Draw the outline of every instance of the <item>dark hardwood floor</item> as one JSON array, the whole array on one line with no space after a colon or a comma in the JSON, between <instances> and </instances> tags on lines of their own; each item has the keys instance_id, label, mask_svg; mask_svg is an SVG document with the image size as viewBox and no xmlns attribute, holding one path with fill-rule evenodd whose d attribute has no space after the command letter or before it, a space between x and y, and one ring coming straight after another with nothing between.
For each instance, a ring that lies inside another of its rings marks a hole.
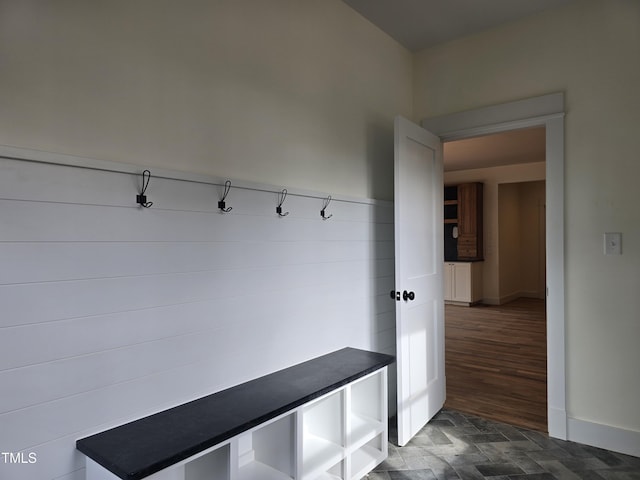
<instances>
[{"instance_id":1,"label":"dark hardwood floor","mask_svg":"<svg viewBox=\"0 0 640 480\"><path fill-rule=\"evenodd\" d=\"M545 305L543 300L522 298L500 306L479 305L471 307L445 305L445 328L446 408L452 409L490 419L540 431L547 432L546 345Z\"/></svg>"}]
</instances>

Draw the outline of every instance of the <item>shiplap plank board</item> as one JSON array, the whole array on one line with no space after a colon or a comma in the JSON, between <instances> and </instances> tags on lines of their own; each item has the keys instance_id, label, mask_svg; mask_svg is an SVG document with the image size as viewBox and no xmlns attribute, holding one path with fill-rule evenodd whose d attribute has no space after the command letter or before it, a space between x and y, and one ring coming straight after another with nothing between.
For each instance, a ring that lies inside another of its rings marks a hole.
<instances>
[{"instance_id":1,"label":"shiplap plank board","mask_svg":"<svg viewBox=\"0 0 640 480\"><path fill-rule=\"evenodd\" d=\"M91 425L102 425L113 419L126 418L130 412L135 412L139 415L168 407L179 402L186 392L199 391L204 382L201 376L192 374L193 369L204 371L208 363L193 364L164 371L156 375L144 377L133 381L111 385L100 389L53 401L34 407L21 409L0 415L0 421L4 427L0 432L0 444L14 450L19 450L35 444L41 444L82 430ZM227 372L221 371L221 376Z\"/></svg>"},{"instance_id":2,"label":"shiplap plank board","mask_svg":"<svg viewBox=\"0 0 640 480\"><path fill-rule=\"evenodd\" d=\"M273 350L273 355L269 355L263 343L251 350L262 359L260 363L248 357L247 352L231 345L224 347L225 339L219 338L210 348L216 354L214 358L160 372L131 381L108 385L101 388L0 415L0 421L5 428L0 431L0 442L15 451L31 448L36 445L41 445L69 435L85 436L200 397L256 377L290 364L282 362L282 351ZM225 366L229 362L237 362L245 368L242 375L230 368L220 368L221 361Z\"/></svg>"},{"instance_id":3,"label":"shiplap plank board","mask_svg":"<svg viewBox=\"0 0 640 480\"><path fill-rule=\"evenodd\" d=\"M138 312L127 312L78 318L44 324L34 324L2 330L0 337L0 365L7 369L13 369L45 362L87 355L94 353L196 332L208 329L213 330L222 328L235 308L233 300L227 299L217 302L207 302L154 308Z\"/></svg>"},{"instance_id":4,"label":"shiplap plank board","mask_svg":"<svg viewBox=\"0 0 640 480\"><path fill-rule=\"evenodd\" d=\"M49 242L82 241L89 242L108 241L129 242L154 241L177 242L214 241L236 241L256 238L256 232L260 232L260 238L264 241L300 241L312 239L319 241L389 241L393 239L393 228L388 224L374 224L333 219L327 220L304 218L286 222L271 217L233 214L222 215L210 212L178 211L154 209L140 209L136 207L113 207L7 200L0 200L0 224L7 227L0 230L0 242Z\"/></svg>"},{"instance_id":5,"label":"shiplap plank board","mask_svg":"<svg viewBox=\"0 0 640 480\"><path fill-rule=\"evenodd\" d=\"M361 241L345 242L335 242L328 249L325 242L311 240L298 242L266 242L241 240L234 242L150 243L112 243L108 242L86 243L73 242L67 243L0 243L0 262L4 267L0 272L0 284L55 281L190 272L246 266L259 267L326 262L364 260L371 258L393 260L393 243Z\"/></svg>"},{"instance_id":6,"label":"shiplap plank board","mask_svg":"<svg viewBox=\"0 0 640 480\"><path fill-rule=\"evenodd\" d=\"M154 207L145 210L134 203L142 181L140 176L0 159L0 302L5 312L0 318L0 423L0 444L11 452L36 447L40 458L31 471L23 470L14 478L83 478L82 457L73 447L76 439L346 346L392 351L394 303L387 294L393 287L393 205L387 202L333 200L327 208L328 220L319 218L325 195L289 195L282 208L290 214L280 219L275 213L280 187L266 187L267 192L232 186L226 203L234 209L226 215L216 209L223 187L151 177L147 194Z\"/></svg>"},{"instance_id":7,"label":"shiplap plank board","mask_svg":"<svg viewBox=\"0 0 640 480\"><path fill-rule=\"evenodd\" d=\"M201 391L205 386L210 391L215 391L223 386L247 380L245 373L241 379L233 369L220 367L236 360L238 353L238 337L242 337L246 345L243 352L254 352L260 356L260 366L253 360L253 373L260 375L272 370L268 355L260 355L261 349L265 348L262 338L270 333L271 326L263 322L254 322L250 329L256 334L248 341L246 328L236 328L227 335L202 335L193 339L195 345L189 348L198 349L198 342L206 345L206 350L213 353L214 358L177 366L130 381L108 384L104 387L50 401L45 403L0 414L0 421L5 428L0 433L0 443L4 445L14 445L20 450L30 445L44 443L80 430L92 422L99 424L110 423L126 415L128 411L141 412L159 404L161 399L176 403L191 391ZM284 330L289 333L298 329L305 329L307 342L312 341L319 345L341 342L331 331L335 323L322 322L313 317ZM284 338L274 341L276 348L270 346L274 354L281 357L283 349L288 347L289 339ZM346 331L348 335L362 328L362 322L353 322ZM319 307L326 315L340 305L325 304L326 308Z\"/></svg>"},{"instance_id":8,"label":"shiplap plank board","mask_svg":"<svg viewBox=\"0 0 640 480\"><path fill-rule=\"evenodd\" d=\"M106 385L115 384L150 375L169 369L206 360L214 334L197 332L116 349L85 355L81 358L76 357L0 372L0 379L6 391L0 401L0 414L100 388Z\"/></svg>"},{"instance_id":9,"label":"shiplap plank board","mask_svg":"<svg viewBox=\"0 0 640 480\"><path fill-rule=\"evenodd\" d=\"M391 309L386 311L378 311L375 315L375 317L372 322L374 330L376 334L380 334L387 331L391 329L395 329L395 311Z\"/></svg>"},{"instance_id":10,"label":"shiplap plank board","mask_svg":"<svg viewBox=\"0 0 640 480\"><path fill-rule=\"evenodd\" d=\"M205 330L217 331L230 322L241 325L249 319L255 318L271 326L276 318L280 327L287 318L302 318L317 314L319 304L334 304L338 298L350 299L348 292L353 290L350 284L333 283L307 290L295 289L273 293L247 292L243 297L227 297L208 301L166 306L157 306L144 310L75 318L41 324L35 324L3 329L0 338L0 364L6 369L23 367L54 360L83 356L88 354ZM352 301L343 312L338 311L334 313L339 320L348 314L366 322L373 322L371 315L387 312L392 315L394 305L387 295L372 296L368 288L364 293L369 295L361 300L363 306ZM373 304L372 313L363 310ZM26 344L31 345L29 349L22 348ZM363 281L360 288L367 288ZM285 333L278 332L279 338Z\"/></svg>"},{"instance_id":11,"label":"shiplap plank board","mask_svg":"<svg viewBox=\"0 0 640 480\"><path fill-rule=\"evenodd\" d=\"M0 302L6 309L0 323L1 327L15 326L127 311L135 311L158 306L183 304L227 297L243 297L248 292L272 292L283 295L305 288L311 289L328 284L339 284L347 287L353 283L369 281L373 267L369 261L295 265L253 269L228 269L224 270L134 277L121 277L71 281L5 285L0 287Z\"/></svg>"},{"instance_id":12,"label":"shiplap plank board","mask_svg":"<svg viewBox=\"0 0 640 480\"><path fill-rule=\"evenodd\" d=\"M83 455L75 449L75 435L59 438L53 441L38 445L33 445L26 449L25 454L35 453L37 462L30 464L2 464L2 480L20 480L51 479L60 480L69 478L71 480L85 480L84 473L85 460Z\"/></svg>"},{"instance_id":13,"label":"shiplap plank board","mask_svg":"<svg viewBox=\"0 0 640 480\"><path fill-rule=\"evenodd\" d=\"M1 198L39 202L57 202L84 205L96 205L130 207L139 208L136 202L136 196L142 189L142 167L137 175L125 174L0 158L0 184ZM145 194L157 209L218 212L217 203L223 197L224 187L220 184L201 183L155 177L153 171ZM264 186L264 190L256 190L232 185L225 202L232 207L235 214L263 215L279 219L275 211L280 199L280 190L287 187ZM393 223L393 205L389 202L353 202L336 198L331 201L325 212L343 220L388 223ZM287 195L282 209L290 214L280 220L288 220L298 217L319 218L327 194L317 192L314 197L292 193ZM214 181L203 177L203 182Z\"/></svg>"},{"instance_id":14,"label":"shiplap plank board","mask_svg":"<svg viewBox=\"0 0 640 480\"><path fill-rule=\"evenodd\" d=\"M259 318L257 321L230 326L223 330L199 332L86 355L81 358L76 357L0 372L0 380L6 392L0 400L0 414L29 407L111 385L154 374L178 366L211 360L211 348L216 347L218 360L223 362L226 357L225 345L216 345L220 338L225 338L225 344L231 338L247 335L246 329L250 329L256 338L269 333L269 326ZM286 341L286 331L280 337L281 342ZM295 324L288 327L295 329ZM224 332L232 329L233 333Z\"/></svg>"}]
</instances>

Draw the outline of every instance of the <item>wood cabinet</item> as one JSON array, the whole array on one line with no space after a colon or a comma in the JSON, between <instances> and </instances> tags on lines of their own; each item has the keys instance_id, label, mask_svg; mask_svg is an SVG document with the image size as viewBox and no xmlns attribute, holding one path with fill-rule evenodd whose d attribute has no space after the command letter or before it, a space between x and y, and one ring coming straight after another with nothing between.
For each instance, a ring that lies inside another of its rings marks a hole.
<instances>
[{"instance_id":1,"label":"wood cabinet","mask_svg":"<svg viewBox=\"0 0 640 480\"><path fill-rule=\"evenodd\" d=\"M446 303L464 305L471 305L482 300L482 262L445 262L444 267L444 299Z\"/></svg>"},{"instance_id":2,"label":"wood cabinet","mask_svg":"<svg viewBox=\"0 0 640 480\"><path fill-rule=\"evenodd\" d=\"M444 208L445 237L444 241L445 247L445 261L477 261L483 259L483 183L474 182L445 187Z\"/></svg>"},{"instance_id":3,"label":"wood cabinet","mask_svg":"<svg viewBox=\"0 0 640 480\"><path fill-rule=\"evenodd\" d=\"M483 187L481 183L458 184L458 260L481 260L483 256Z\"/></svg>"}]
</instances>

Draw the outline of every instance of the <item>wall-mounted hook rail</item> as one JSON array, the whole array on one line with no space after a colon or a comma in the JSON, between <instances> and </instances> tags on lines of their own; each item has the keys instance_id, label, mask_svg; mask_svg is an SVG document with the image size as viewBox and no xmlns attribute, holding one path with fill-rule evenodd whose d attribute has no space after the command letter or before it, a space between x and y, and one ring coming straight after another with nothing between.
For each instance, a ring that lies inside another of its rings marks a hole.
<instances>
[{"instance_id":1,"label":"wall-mounted hook rail","mask_svg":"<svg viewBox=\"0 0 640 480\"><path fill-rule=\"evenodd\" d=\"M288 211L283 213L282 208L282 206L287 196L287 191L288 190L284 189L279 193L279 202L276 208L276 213L281 217L287 216L289 213Z\"/></svg>"},{"instance_id":2,"label":"wall-mounted hook rail","mask_svg":"<svg viewBox=\"0 0 640 480\"><path fill-rule=\"evenodd\" d=\"M320 212L320 214L323 220L326 220L332 217L333 215L331 214L327 216L325 211L332 199L331 195L329 195L324 201L323 207Z\"/></svg>"},{"instance_id":3,"label":"wall-mounted hook rail","mask_svg":"<svg viewBox=\"0 0 640 480\"><path fill-rule=\"evenodd\" d=\"M145 194L148 187L150 181L151 175L149 170L144 170L142 174L142 185L141 192L136 197L136 202L144 208L148 208L152 206L154 202L147 202L147 198Z\"/></svg>"},{"instance_id":4,"label":"wall-mounted hook rail","mask_svg":"<svg viewBox=\"0 0 640 480\"><path fill-rule=\"evenodd\" d=\"M50 165L131 176L137 178L141 175L139 166L131 165L115 168L112 163L91 159L84 159L80 161L75 157L67 157L58 154L54 160L46 152L38 153L34 151L24 151L12 147L0 146L0 158L5 159L40 164ZM179 172L163 171L155 171L154 178L159 179L182 182L213 186L219 188L224 186L224 192L218 206L222 212L230 212L232 207L227 207L225 202L231 186L232 181L228 180L222 184L220 178ZM136 203L142 207L148 208L155 203L147 201L146 193L149 187L151 175L150 170L146 169L142 173L142 186L136 197ZM326 211L332 200L332 196L325 197L319 194L299 192L288 192L287 196L294 196L322 200L324 204L320 213L323 219L327 219L331 217ZM283 209L284 196L283 191L268 186L242 185L234 185L235 189L269 193L279 195L279 206ZM360 200L356 199L339 198L334 200L347 203L370 205L371 201L364 199Z\"/></svg>"},{"instance_id":5,"label":"wall-mounted hook rail","mask_svg":"<svg viewBox=\"0 0 640 480\"><path fill-rule=\"evenodd\" d=\"M223 213L227 213L231 211L233 207L226 207L226 205L225 201L231 187L231 181L227 180L224 185L224 190L222 198L218 203L218 207Z\"/></svg>"}]
</instances>

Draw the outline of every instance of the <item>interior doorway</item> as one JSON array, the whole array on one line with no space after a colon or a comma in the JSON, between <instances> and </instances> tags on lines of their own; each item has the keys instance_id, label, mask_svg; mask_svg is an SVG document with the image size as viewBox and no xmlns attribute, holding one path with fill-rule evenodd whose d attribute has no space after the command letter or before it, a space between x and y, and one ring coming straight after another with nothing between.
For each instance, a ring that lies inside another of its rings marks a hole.
<instances>
[{"instance_id":1,"label":"interior doorway","mask_svg":"<svg viewBox=\"0 0 640 480\"><path fill-rule=\"evenodd\" d=\"M537 126L544 126L546 139L545 160L546 195L545 199L546 247L546 290L547 378L548 432L551 437L566 440L568 436L568 419L566 407L566 358L565 309L565 273L564 152L564 92L557 92L549 94L423 119L421 125L438 136L445 142Z\"/></svg>"},{"instance_id":2,"label":"interior doorway","mask_svg":"<svg viewBox=\"0 0 640 480\"><path fill-rule=\"evenodd\" d=\"M547 409L545 275L546 246L545 239L545 126L539 126L445 143L444 148L445 186L474 182L483 183L484 254L481 269L481 304L472 306L445 305L445 358L447 382L446 407L535 430L547 431Z\"/></svg>"}]
</instances>

